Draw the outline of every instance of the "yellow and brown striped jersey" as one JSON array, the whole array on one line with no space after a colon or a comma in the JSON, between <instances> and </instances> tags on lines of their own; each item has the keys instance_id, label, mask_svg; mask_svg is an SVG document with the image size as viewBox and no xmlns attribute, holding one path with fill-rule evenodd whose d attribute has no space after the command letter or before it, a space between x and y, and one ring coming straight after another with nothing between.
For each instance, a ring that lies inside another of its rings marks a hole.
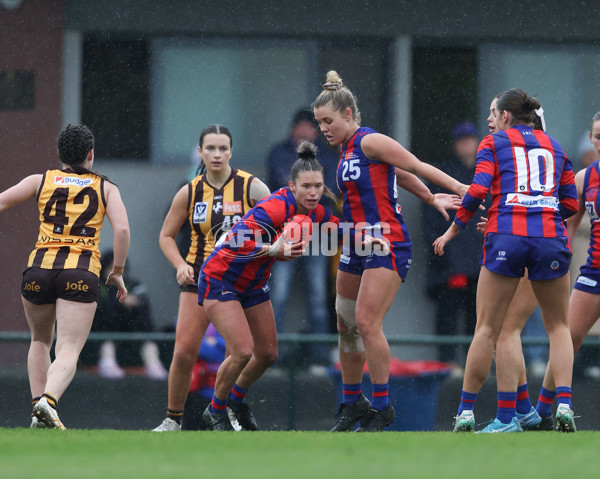
<instances>
[{"instance_id":1,"label":"yellow and brown striped jersey","mask_svg":"<svg viewBox=\"0 0 600 479\"><path fill-rule=\"evenodd\" d=\"M186 258L187 263L194 267L194 271L198 273L203 263L213 250L216 242L238 221L246 214L251 207L250 200L250 185L255 176L241 170L232 169L231 175L220 189L214 188L208 181L205 174L194 178L188 185L188 214L191 227L191 245Z\"/></svg>"},{"instance_id":2,"label":"yellow and brown striped jersey","mask_svg":"<svg viewBox=\"0 0 600 479\"><path fill-rule=\"evenodd\" d=\"M47 269L83 269L99 275L100 267L99 237L105 214L104 180L96 175L88 174L77 174L66 168L66 170L50 170L44 173L41 185L37 195L40 224L39 236L34 249L29 258L28 267L37 267Z\"/></svg>"}]
</instances>

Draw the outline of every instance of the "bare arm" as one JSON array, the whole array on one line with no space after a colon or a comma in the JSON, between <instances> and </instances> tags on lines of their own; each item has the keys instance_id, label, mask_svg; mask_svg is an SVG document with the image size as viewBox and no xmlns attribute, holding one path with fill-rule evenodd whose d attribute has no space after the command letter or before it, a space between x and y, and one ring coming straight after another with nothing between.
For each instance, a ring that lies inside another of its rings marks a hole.
<instances>
[{"instance_id":1,"label":"bare arm","mask_svg":"<svg viewBox=\"0 0 600 479\"><path fill-rule=\"evenodd\" d=\"M462 197L466 194L468 186L461 183L435 167L421 161L397 142L391 138L378 133L365 136L361 145L364 153L370 159L387 163L417 176L430 182L434 183L443 188L454 192Z\"/></svg>"},{"instance_id":2,"label":"bare arm","mask_svg":"<svg viewBox=\"0 0 600 479\"><path fill-rule=\"evenodd\" d=\"M260 180L258 178L254 178L250 186L249 190L249 194L251 202L251 206L254 206L259 201L265 197L270 195L270 191L266 184L265 184Z\"/></svg>"},{"instance_id":3,"label":"bare arm","mask_svg":"<svg viewBox=\"0 0 600 479\"><path fill-rule=\"evenodd\" d=\"M574 237L586 211L585 204L585 200L583 197L583 186L585 175L585 169L578 172L575 176L575 181L578 199L579 208L577 213L576 213L567 220L567 228L569 236L571 239Z\"/></svg>"},{"instance_id":4,"label":"bare arm","mask_svg":"<svg viewBox=\"0 0 600 479\"><path fill-rule=\"evenodd\" d=\"M460 196L439 193L433 194L425 184L415 175L397 167L395 169L397 184L404 189L408 191L427 204L440 212L445 219L449 221L449 216L446 210L457 210L460 206Z\"/></svg>"},{"instance_id":5,"label":"bare arm","mask_svg":"<svg viewBox=\"0 0 600 479\"><path fill-rule=\"evenodd\" d=\"M175 196L163 224L159 237L159 244L162 251L165 256L177 271L177 283L183 286L190 284L194 284L194 272L193 267L189 265L181 255L176 243L176 236L185 222L188 218L188 185L184 185Z\"/></svg>"},{"instance_id":6,"label":"bare arm","mask_svg":"<svg viewBox=\"0 0 600 479\"><path fill-rule=\"evenodd\" d=\"M127 295L127 290L125 287L122 276L130 244L130 232L127 213L118 188L110 182L104 182L104 186L106 199L106 214L113 228L113 246L114 256L113 269L107 278L106 285L111 283L118 287L117 297L121 303L124 301Z\"/></svg>"},{"instance_id":7,"label":"bare arm","mask_svg":"<svg viewBox=\"0 0 600 479\"><path fill-rule=\"evenodd\" d=\"M43 175L39 174L35 174L27 177L22 180L17 184L0 193L0 213L27 200L35 197L40 187Z\"/></svg>"}]
</instances>

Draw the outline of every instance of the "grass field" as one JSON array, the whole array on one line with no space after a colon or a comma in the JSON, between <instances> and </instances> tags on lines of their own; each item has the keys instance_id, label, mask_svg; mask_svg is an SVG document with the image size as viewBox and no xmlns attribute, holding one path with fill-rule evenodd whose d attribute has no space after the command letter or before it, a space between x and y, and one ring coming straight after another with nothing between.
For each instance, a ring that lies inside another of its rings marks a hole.
<instances>
[{"instance_id":1,"label":"grass field","mask_svg":"<svg viewBox=\"0 0 600 479\"><path fill-rule=\"evenodd\" d=\"M600 432L584 431L569 435L550 432L487 435L457 434L446 432L390 432L371 434L335 434L324 432L283 432L229 433L205 432L155 433L149 431L0 429L0 477L9 479L42 478L46 479L119 478L255 478L302 479L371 477L442 478L507 478L515 476L525 478L594 478L600 476Z\"/></svg>"}]
</instances>

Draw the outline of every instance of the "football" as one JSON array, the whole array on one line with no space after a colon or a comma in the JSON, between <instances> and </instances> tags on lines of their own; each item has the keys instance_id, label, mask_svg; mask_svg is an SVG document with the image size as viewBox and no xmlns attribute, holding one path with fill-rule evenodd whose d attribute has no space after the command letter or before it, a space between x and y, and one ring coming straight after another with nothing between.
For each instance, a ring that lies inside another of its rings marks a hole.
<instances>
[{"instance_id":1,"label":"football","mask_svg":"<svg viewBox=\"0 0 600 479\"><path fill-rule=\"evenodd\" d=\"M305 215L295 215L286 224L283 231L286 235L286 242L289 244L294 244L303 241L307 243L310 241L312 233L313 222L311 218Z\"/></svg>"}]
</instances>

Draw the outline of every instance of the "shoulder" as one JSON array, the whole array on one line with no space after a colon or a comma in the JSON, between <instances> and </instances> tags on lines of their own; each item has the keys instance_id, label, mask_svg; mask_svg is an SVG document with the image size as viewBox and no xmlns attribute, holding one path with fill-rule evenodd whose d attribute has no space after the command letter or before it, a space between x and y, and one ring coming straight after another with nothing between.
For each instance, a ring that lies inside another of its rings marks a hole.
<instances>
[{"instance_id":1,"label":"shoulder","mask_svg":"<svg viewBox=\"0 0 600 479\"><path fill-rule=\"evenodd\" d=\"M252 174L240 169L235 169L234 167L233 172L234 176L237 176L243 178L249 178L247 179L254 177Z\"/></svg>"}]
</instances>

